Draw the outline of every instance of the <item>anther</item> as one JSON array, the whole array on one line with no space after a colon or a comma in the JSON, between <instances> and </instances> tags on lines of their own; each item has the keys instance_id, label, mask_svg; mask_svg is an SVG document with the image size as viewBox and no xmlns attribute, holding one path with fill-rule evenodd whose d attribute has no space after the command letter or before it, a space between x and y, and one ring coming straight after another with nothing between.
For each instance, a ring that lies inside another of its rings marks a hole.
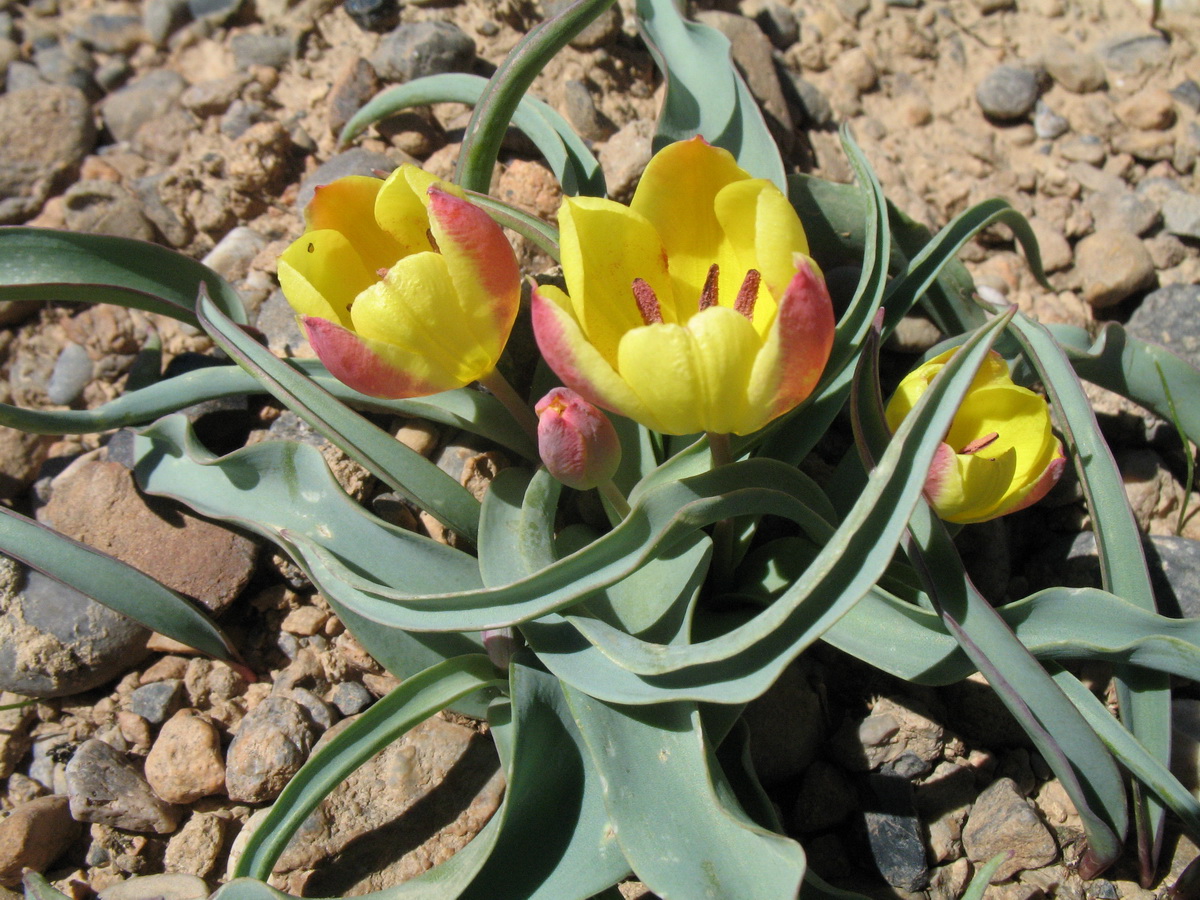
<instances>
[{"instance_id":1,"label":"anther","mask_svg":"<svg viewBox=\"0 0 1200 900\"><path fill-rule=\"evenodd\" d=\"M755 303L761 280L761 275L758 270L752 268L748 270L736 297L734 305L734 309L753 322Z\"/></svg>"},{"instance_id":2,"label":"anther","mask_svg":"<svg viewBox=\"0 0 1200 900\"><path fill-rule=\"evenodd\" d=\"M658 299L653 289L647 282L640 278L635 278L632 283L632 291L640 313L645 324L663 323L663 319Z\"/></svg>"},{"instance_id":3,"label":"anther","mask_svg":"<svg viewBox=\"0 0 1200 900\"><path fill-rule=\"evenodd\" d=\"M998 432L992 432L970 442L959 451L959 455L970 455L978 452L991 444L999 438Z\"/></svg>"},{"instance_id":4,"label":"anther","mask_svg":"<svg viewBox=\"0 0 1200 900\"><path fill-rule=\"evenodd\" d=\"M440 249L435 239L431 229L426 229L426 235L427 239L433 251L440 253Z\"/></svg>"},{"instance_id":5,"label":"anther","mask_svg":"<svg viewBox=\"0 0 1200 900\"><path fill-rule=\"evenodd\" d=\"M719 267L717 263L710 265L702 291L699 300L699 309L703 310L709 307L717 305L718 301L718 285Z\"/></svg>"}]
</instances>

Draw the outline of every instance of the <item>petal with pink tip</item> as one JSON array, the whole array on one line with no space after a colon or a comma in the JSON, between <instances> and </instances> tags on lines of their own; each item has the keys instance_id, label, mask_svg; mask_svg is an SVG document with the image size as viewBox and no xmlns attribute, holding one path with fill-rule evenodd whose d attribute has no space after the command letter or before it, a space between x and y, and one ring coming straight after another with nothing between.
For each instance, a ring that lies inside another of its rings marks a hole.
<instances>
[{"instance_id":1,"label":"petal with pink tip","mask_svg":"<svg viewBox=\"0 0 1200 900\"><path fill-rule=\"evenodd\" d=\"M616 371L587 339L571 312L570 301L562 291L554 286L544 285L533 290L531 308L533 329L538 346L546 362L565 384L589 402L615 413L631 418L650 428L661 430L657 418Z\"/></svg>"},{"instance_id":2,"label":"petal with pink tip","mask_svg":"<svg viewBox=\"0 0 1200 900\"><path fill-rule=\"evenodd\" d=\"M334 377L355 390L367 395L391 399L425 396L464 386L443 371L429 364L428 358L392 344L364 339L333 322L313 317L304 317L303 322L310 343L317 356Z\"/></svg>"},{"instance_id":3,"label":"petal with pink tip","mask_svg":"<svg viewBox=\"0 0 1200 900\"><path fill-rule=\"evenodd\" d=\"M835 325L832 303L824 279L817 275L807 258L796 255L797 269L781 301L776 318L768 332L751 374L748 389L749 407L763 411L759 427L792 409L809 396L819 380L832 350Z\"/></svg>"},{"instance_id":4,"label":"petal with pink tip","mask_svg":"<svg viewBox=\"0 0 1200 900\"><path fill-rule=\"evenodd\" d=\"M512 248L499 225L481 208L435 185L430 187L427 194L431 230L454 285L457 298L457 316L464 327L474 335L475 342L497 359L508 339L520 304L520 271Z\"/></svg>"}]
</instances>

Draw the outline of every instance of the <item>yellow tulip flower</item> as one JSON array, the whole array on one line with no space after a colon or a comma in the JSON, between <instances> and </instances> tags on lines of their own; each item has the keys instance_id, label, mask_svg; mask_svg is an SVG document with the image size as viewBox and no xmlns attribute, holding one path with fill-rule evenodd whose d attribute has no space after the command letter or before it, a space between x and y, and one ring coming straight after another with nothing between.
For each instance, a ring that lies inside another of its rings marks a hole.
<instances>
[{"instance_id":1,"label":"yellow tulip flower","mask_svg":"<svg viewBox=\"0 0 1200 900\"><path fill-rule=\"evenodd\" d=\"M696 138L666 146L649 162L629 207L602 198L566 198L559 211L560 243L567 291L544 285L534 291L532 311L536 339L546 361L566 385L593 404L628 417L662 433L752 433L800 403L814 388L829 357L835 324L828 290L810 258L802 224L787 198L770 182L749 177L727 152Z\"/></svg>"},{"instance_id":2,"label":"yellow tulip flower","mask_svg":"<svg viewBox=\"0 0 1200 900\"><path fill-rule=\"evenodd\" d=\"M1052 431L1049 407L1044 397L1013 383L1005 360L992 351L974 379L933 462L925 486L925 494L941 519L962 524L982 522L1023 509L1044 497L1062 473L1066 461L1062 446ZM904 378L886 408L888 426L895 431L954 351L950 350L923 364Z\"/></svg>"},{"instance_id":3,"label":"yellow tulip flower","mask_svg":"<svg viewBox=\"0 0 1200 900\"><path fill-rule=\"evenodd\" d=\"M513 251L499 226L482 210L469 202L459 187L440 182L417 167L405 164L384 180L352 175L318 188L306 211L307 231L282 254L278 265L280 285L291 306L298 312L315 353L335 377L362 393L385 398L417 397L461 387L492 373L509 336L520 302L520 275Z\"/></svg>"}]
</instances>

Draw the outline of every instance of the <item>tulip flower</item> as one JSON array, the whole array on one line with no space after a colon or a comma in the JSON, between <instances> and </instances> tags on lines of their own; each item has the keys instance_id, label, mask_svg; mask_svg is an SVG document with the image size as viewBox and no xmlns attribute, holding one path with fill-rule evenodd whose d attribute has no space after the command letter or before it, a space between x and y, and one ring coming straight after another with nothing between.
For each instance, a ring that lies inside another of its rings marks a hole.
<instances>
[{"instance_id":1,"label":"tulip flower","mask_svg":"<svg viewBox=\"0 0 1200 900\"><path fill-rule=\"evenodd\" d=\"M810 259L802 223L785 196L770 182L749 177L727 152L696 138L666 146L649 162L629 207L601 198L566 198L559 212L561 256L567 290L540 285L533 294L534 333L544 358L565 384L593 404L635 420L660 433L750 434L797 405L812 392L829 357L835 321L825 282Z\"/></svg>"},{"instance_id":2,"label":"tulip flower","mask_svg":"<svg viewBox=\"0 0 1200 900\"><path fill-rule=\"evenodd\" d=\"M565 388L554 388L534 406L539 419L537 430L539 453L550 474L567 486L579 490L589 490L612 480L621 460L621 448L618 437L611 423L605 415L574 392Z\"/></svg>"},{"instance_id":3,"label":"tulip flower","mask_svg":"<svg viewBox=\"0 0 1200 900\"><path fill-rule=\"evenodd\" d=\"M1057 481L1066 463L1062 446L1052 431L1049 407L1044 397L1013 383L1004 359L992 351L974 379L933 462L925 484L925 494L941 519L962 524L982 522L1023 509L1041 499ZM955 351L950 350L929 361L905 377L887 406L886 419L893 432Z\"/></svg>"},{"instance_id":4,"label":"tulip flower","mask_svg":"<svg viewBox=\"0 0 1200 900\"><path fill-rule=\"evenodd\" d=\"M278 268L282 291L299 316L315 353L335 377L362 393L385 398L417 397L461 387L492 373L509 336L520 302L520 278L515 256L500 227L484 211L470 203L458 187L440 182L412 165L404 165L385 180L351 175L318 188L306 211L307 231L282 254Z\"/></svg>"}]
</instances>

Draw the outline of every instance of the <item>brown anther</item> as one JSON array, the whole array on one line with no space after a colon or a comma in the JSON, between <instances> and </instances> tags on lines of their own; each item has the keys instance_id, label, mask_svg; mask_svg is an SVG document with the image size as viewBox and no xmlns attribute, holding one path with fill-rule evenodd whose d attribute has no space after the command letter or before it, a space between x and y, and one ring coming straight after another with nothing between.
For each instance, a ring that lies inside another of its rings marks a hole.
<instances>
[{"instance_id":1,"label":"brown anther","mask_svg":"<svg viewBox=\"0 0 1200 900\"><path fill-rule=\"evenodd\" d=\"M749 269L740 287L734 303L734 309L752 322L756 299L761 280L761 273L755 269Z\"/></svg>"},{"instance_id":2,"label":"brown anther","mask_svg":"<svg viewBox=\"0 0 1200 900\"><path fill-rule=\"evenodd\" d=\"M998 432L992 432L970 442L959 451L959 455L970 455L978 452L991 444L999 438Z\"/></svg>"},{"instance_id":3,"label":"brown anther","mask_svg":"<svg viewBox=\"0 0 1200 900\"><path fill-rule=\"evenodd\" d=\"M426 229L426 235L427 239L433 251L440 253L440 249L435 239L431 229Z\"/></svg>"},{"instance_id":4,"label":"brown anther","mask_svg":"<svg viewBox=\"0 0 1200 900\"><path fill-rule=\"evenodd\" d=\"M389 270L387 267L382 267L377 270L376 274L380 279L384 279L387 277Z\"/></svg>"},{"instance_id":5,"label":"brown anther","mask_svg":"<svg viewBox=\"0 0 1200 900\"><path fill-rule=\"evenodd\" d=\"M718 286L719 266L714 262L709 269L706 278L699 300L699 309L703 310L709 307L717 305L718 301Z\"/></svg>"},{"instance_id":6,"label":"brown anther","mask_svg":"<svg viewBox=\"0 0 1200 900\"><path fill-rule=\"evenodd\" d=\"M663 322L660 305L654 290L647 282L640 278L635 278L632 283L632 291L640 313L645 324L649 325Z\"/></svg>"}]
</instances>

